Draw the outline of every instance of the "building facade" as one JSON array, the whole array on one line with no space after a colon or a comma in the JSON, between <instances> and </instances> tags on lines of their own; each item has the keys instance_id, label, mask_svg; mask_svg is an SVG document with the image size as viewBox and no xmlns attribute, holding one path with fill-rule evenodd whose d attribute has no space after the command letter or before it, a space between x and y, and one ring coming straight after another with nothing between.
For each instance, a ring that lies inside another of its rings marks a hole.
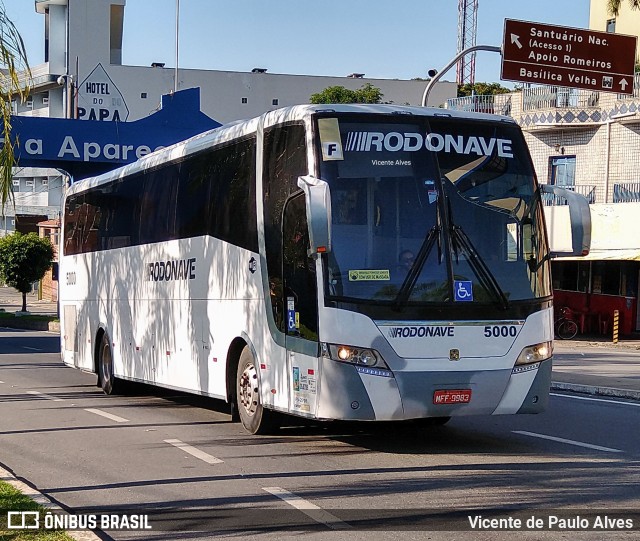
<instances>
[{"instance_id":1,"label":"building facade","mask_svg":"<svg viewBox=\"0 0 640 541\"><path fill-rule=\"evenodd\" d=\"M596 31L611 32L635 36L640 36L640 10L632 9L629 0L622 0L619 13L617 16L608 12L608 0L590 0L589 28Z\"/></svg>"}]
</instances>

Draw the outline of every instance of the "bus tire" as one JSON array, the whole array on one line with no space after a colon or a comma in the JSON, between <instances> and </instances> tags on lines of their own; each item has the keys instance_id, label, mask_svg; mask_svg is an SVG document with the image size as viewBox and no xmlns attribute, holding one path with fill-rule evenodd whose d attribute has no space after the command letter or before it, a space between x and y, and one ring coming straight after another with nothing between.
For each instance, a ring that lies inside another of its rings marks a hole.
<instances>
[{"instance_id":1,"label":"bus tire","mask_svg":"<svg viewBox=\"0 0 640 541\"><path fill-rule=\"evenodd\" d=\"M275 428L274 413L264 408L261 403L257 369L256 363L252 353L248 346L245 346L241 353L238 364L236 383L236 391L237 409L240 421L245 429L252 434L267 434Z\"/></svg>"},{"instance_id":2,"label":"bus tire","mask_svg":"<svg viewBox=\"0 0 640 541\"><path fill-rule=\"evenodd\" d=\"M117 394L119 390L121 382L115 378L113 371L113 356L109 337L106 332L102 336L98 352L98 381L99 385L107 395Z\"/></svg>"}]
</instances>

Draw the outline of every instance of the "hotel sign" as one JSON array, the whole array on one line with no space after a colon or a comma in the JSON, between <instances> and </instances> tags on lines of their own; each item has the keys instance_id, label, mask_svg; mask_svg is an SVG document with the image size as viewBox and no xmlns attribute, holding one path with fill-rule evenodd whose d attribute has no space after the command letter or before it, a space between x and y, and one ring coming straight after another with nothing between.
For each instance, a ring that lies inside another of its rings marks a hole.
<instances>
[{"instance_id":1,"label":"hotel sign","mask_svg":"<svg viewBox=\"0 0 640 541\"><path fill-rule=\"evenodd\" d=\"M633 93L634 71L636 52L636 37L618 34L506 19L504 29L501 78L507 80L540 84L544 84L629 94Z\"/></svg>"}]
</instances>

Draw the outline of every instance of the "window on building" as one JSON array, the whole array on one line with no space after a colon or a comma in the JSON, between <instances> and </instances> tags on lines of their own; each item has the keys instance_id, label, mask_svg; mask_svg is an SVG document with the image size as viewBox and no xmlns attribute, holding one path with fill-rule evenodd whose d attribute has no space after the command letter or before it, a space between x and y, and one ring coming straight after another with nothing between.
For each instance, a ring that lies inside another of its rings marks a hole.
<instances>
[{"instance_id":1,"label":"window on building","mask_svg":"<svg viewBox=\"0 0 640 541\"><path fill-rule=\"evenodd\" d=\"M606 32L609 33L615 33L616 21L615 17L612 19L607 20L606 25Z\"/></svg>"},{"instance_id":2,"label":"window on building","mask_svg":"<svg viewBox=\"0 0 640 541\"><path fill-rule=\"evenodd\" d=\"M567 261L558 261L553 263L553 288L560 290L584 292L588 292L590 274L589 269L589 262Z\"/></svg>"},{"instance_id":3,"label":"window on building","mask_svg":"<svg viewBox=\"0 0 640 541\"><path fill-rule=\"evenodd\" d=\"M42 185L44 186L48 186L49 184L49 179L47 178L43 178L42 181Z\"/></svg>"},{"instance_id":4,"label":"window on building","mask_svg":"<svg viewBox=\"0 0 640 541\"><path fill-rule=\"evenodd\" d=\"M276 98L272 100L272 104L273 106L277 106L279 104L279 100Z\"/></svg>"},{"instance_id":5,"label":"window on building","mask_svg":"<svg viewBox=\"0 0 640 541\"><path fill-rule=\"evenodd\" d=\"M598 293L612 295L621 295L621 261L593 261L593 292Z\"/></svg>"},{"instance_id":6,"label":"window on building","mask_svg":"<svg viewBox=\"0 0 640 541\"><path fill-rule=\"evenodd\" d=\"M561 157L550 157L550 184L565 187L575 186L576 156L563 156Z\"/></svg>"},{"instance_id":7,"label":"window on building","mask_svg":"<svg viewBox=\"0 0 640 541\"><path fill-rule=\"evenodd\" d=\"M124 5L110 5L110 63L113 65L122 65L122 43L123 33Z\"/></svg>"},{"instance_id":8,"label":"window on building","mask_svg":"<svg viewBox=\"0 0 640 541\"><path fill-rule=\"evenodd\" d=\"M248 102L248 98L246 97L242 97L241 99L241 103L243 104L247 104Z\"/></svg>"},{"instance_id":9,"label":"window on building","mask_svg":"<svg viewBox=\"0 0 640 541\"><path fill-rule=\"evenodd\" d=\"M19 188L20 186L20 180L13 179L12 182L13 187L15 187Z\"/></svg>"}]
</instances>

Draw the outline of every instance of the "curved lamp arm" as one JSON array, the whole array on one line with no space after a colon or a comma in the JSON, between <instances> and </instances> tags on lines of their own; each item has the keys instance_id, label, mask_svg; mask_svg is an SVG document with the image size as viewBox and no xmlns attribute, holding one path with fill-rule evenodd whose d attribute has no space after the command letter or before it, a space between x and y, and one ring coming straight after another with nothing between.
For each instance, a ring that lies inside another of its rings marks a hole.
<instances>
[{"instance_id":1,"label":"curved lamp arm","mask_svg":"<svg viewBox=\"0 0 640 541\"><path fill-rule=\"evenodd\" d=\"M422 101L422 107L427 105L428 96L432 88L439 79L454 65L458 62L458 60L467 54L479 50L495 52L502 54L502 49L501 47L486 45L478 45L467 48L459 53L429 81L424 91Z\"/></svg>"}]
</instances>

